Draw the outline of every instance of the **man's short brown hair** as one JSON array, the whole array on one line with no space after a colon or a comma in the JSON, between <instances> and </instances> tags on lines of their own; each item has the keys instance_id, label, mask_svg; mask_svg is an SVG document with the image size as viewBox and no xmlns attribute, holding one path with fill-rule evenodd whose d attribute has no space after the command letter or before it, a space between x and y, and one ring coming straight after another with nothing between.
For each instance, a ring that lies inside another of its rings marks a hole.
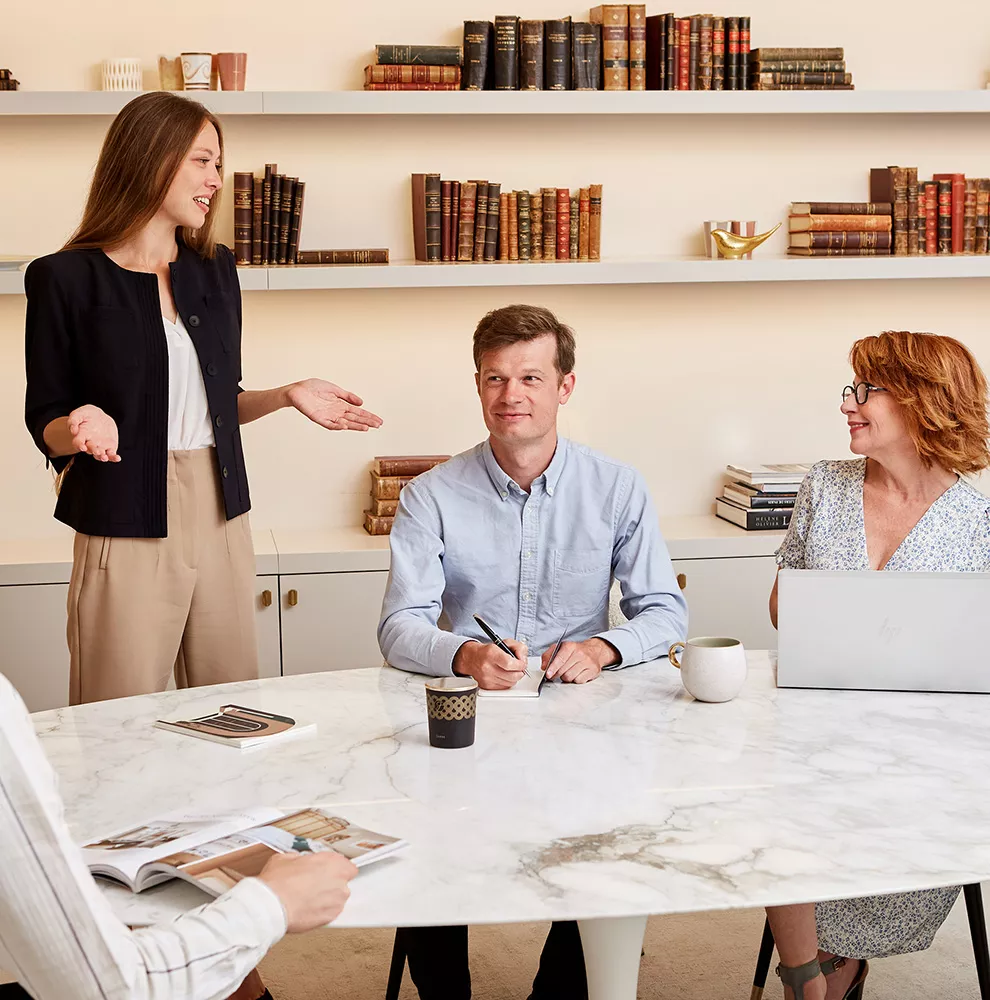
<instances>
[{"instance_id":1,"label":"man's short brown hair","mask_svg":"<svg viewBox=\"0 0 990 1000\"><path fill-rule=\"evenodd\" d=\"M494 310L485 315L478 324L473 337L473 357L477 372L481 370L481 359L485 353L516 343L531 341L545 335L553 335L556 340L555 366L560 378L573 371L575 363L575 338L572 330L561 322L547 309L536 306L517 304Z\"/></svg>"}]
</instances>

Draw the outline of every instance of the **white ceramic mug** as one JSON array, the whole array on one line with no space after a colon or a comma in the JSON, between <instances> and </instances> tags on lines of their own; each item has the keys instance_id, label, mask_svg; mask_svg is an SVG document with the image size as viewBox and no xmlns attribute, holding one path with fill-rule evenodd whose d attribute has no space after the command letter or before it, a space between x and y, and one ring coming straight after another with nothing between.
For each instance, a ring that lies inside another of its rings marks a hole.
<instances>
[{"instance_id":1,"label":"white ceramic mug","mask_svg":"<svg viewBox=\"0 0 990 1000\"><path fill-rule=\"evenodd\" d=\"M208 53L183 52L181 56L184 90L210 90L211 70L213 55Z\"/></svg>"},{"instance_id":2,"label":"white ceramic mug","mask_svg":"<svg viewBox=\"0 0 990 1000\"><path fill-rule=\"evenodd\" d=\"M669 661L680 670L682 682L688 693L698 700L708 702L723 702L731 700L741 691L747 675L745 651L741 642L735 638L713 637L701 637L673 644L669 650ZM681 661L677 657L677 649L683 649Z\"/></svg>"}]
</instances>

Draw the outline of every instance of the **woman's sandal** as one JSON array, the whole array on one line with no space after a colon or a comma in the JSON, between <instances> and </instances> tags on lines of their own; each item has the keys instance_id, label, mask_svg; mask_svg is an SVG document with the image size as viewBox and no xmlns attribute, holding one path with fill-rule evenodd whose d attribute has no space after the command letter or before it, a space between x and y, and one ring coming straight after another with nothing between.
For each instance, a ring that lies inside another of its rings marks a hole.
<instances>
[{"instance_id":1,"label":"woman's sandal","mask_svg":"<svg viewBox=\"0 0 990 1000\"><path fill-rule=\"evenodd\" d=\"M804 989L806 984L821 975L829 976L846 964L849 960L840 956L820 962L816 958L798 967L789 967L778 964L775 970L783 985L790 986L794 993L794 1000L805 1000ZM843 1000L862 1000L864 983L869 971L868 961L860 960L860 967L855 978L844 995Z\"/></svg>"},{"instance_id":2,"label":"woman's sandal","mask_svg":"<svg viewBox=\"0 0 990 1000\"><path fill-rule=\"evenodd\" d=\"M856 976L844 995L843 1000L862 1000L864 983L869 971L868 961L860 959ZM853 960L837 956L831 959L820 962L821 971L826 977Z\"/></svg>"}]
</instances>

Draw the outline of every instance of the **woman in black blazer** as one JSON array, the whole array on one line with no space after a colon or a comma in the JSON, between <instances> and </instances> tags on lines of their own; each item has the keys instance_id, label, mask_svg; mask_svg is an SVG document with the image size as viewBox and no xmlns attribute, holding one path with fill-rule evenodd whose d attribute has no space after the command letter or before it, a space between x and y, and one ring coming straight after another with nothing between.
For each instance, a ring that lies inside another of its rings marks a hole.
<instances>
[{"instance_id":1,"label":"woman in black blazer","mask_svg":"<svg viewBox=\"0 0 990 1000\"><path fill-rule=\"evenodd\" d=\"M55 517L77 530L68 603L70 698L72 704L163 690L174 667L179 686L235 681L258 676L253 599L254 557L247 514L250 504L239 426L288 405L329 429L367 430L382 423L354 394L318 378L264 391L241 390L241 300L233 254L213 237L222 177L222 131L218 120L199 103L160 91L137 97L118 114L105 139L80 227L62 251L33 261L26 273L26 424L60 478Z\"/></svg>"}]
</instances>

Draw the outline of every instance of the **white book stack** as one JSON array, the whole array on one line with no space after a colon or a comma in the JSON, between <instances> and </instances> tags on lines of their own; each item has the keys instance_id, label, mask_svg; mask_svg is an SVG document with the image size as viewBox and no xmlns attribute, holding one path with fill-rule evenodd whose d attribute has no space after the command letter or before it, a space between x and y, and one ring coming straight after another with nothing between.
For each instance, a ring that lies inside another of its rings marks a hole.
<instances>
[{"instance_id":1,"label":"white book stack","mask_svg":"<svg viewBox=\"0 0 990 1000\"><path fill-rule=\"evenodd\" d=\"M725 470L730 481L724 487L722 496L716 498L716 515L747 530L778 530L788 528L797 492L804 477L810 469L810 464L769 464L765 465L728 465Z\"/></svg>"}]
</instances>

